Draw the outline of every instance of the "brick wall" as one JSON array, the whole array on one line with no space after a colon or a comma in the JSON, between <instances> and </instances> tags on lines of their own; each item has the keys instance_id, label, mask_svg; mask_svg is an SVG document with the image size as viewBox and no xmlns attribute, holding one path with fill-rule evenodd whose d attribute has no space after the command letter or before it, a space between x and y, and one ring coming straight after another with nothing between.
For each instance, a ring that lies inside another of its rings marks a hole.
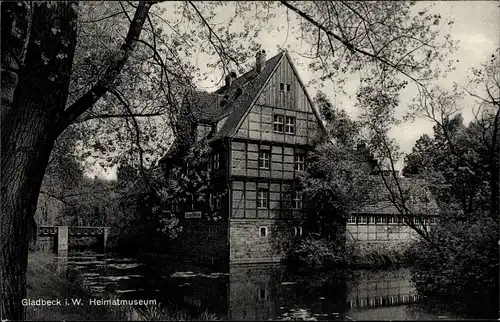
<instances>
[{"instance_id":1,"label":"brick wall","mask_svg":"<svg viewBox=\"0 0 500 322\"><path fill-rule=\"evenodd\" d=\"M218 222L203 220L184 220L179 223L183 228L177 239L170 243L170 251L178 257L193 263L207 265L222 266L226 266L228 259L229 246L227 242L228 226L227 222Z\"/></svg>"},{"instance_id":2,"label":"brick wall","mask_svg":"<svg viewBox=\"0 0 500 322\"><path fill-rule=\"evenodd\" d=\"M294 240L294 223L290 221L267 219L232 219L229 224L230 236L229 238L230 242L229 259L230 263L254 263L277 262L282 260L291 244ZM264 237L260 236L260 227L267 227L267 236Z\"/></svg>"}]
</instances>

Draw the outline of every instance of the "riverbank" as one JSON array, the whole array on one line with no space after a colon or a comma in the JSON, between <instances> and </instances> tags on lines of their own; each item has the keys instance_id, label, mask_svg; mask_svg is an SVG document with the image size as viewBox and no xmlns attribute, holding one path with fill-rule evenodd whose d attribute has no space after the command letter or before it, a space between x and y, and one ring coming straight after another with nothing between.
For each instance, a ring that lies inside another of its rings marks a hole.
<instances>
[{"instance_id":1,"label":"riverbank","mask_svg":"<svg viewBox=\"0 0 500 322\"><path fill-rule=\"evenodd\" d=\"M39 252L29 253L28 261L27 282L27 297L31 300L45 299L60 300L64 304L66 298L71 303L71 299L81 299L81 303L76 310L74 305L58 305L54 306L50 305L26 306L26 320L112 320L114 317L112 313L107 311L105 307L89 305L90 296L77 282L75 278L72 282L66 273L57 273L57 266L54 261L55 259L53 255Z\"/></svg>"},{"instance_id":2,"label":"riverbank","mask_svg":"<svg viewBox=\"0 0 500 322\"><path fill-rule=\"evenodd\" d=\"M174 311L159 304L142 307L135 307L126 305L116 306L106 306L92 305L91 301L92 297L82 285L81 277L73 270L58 270L56 259L52 254L34 252L29 254L28 260L27 283L27 298L31 300L59 300L62 305L34 305L26 307L26 319L41 321L101 320L114 321L118 320L139 321L161 320L176 321L196 320L209 321L220 320L214 315L203 313L197 318L193 318L183 311ZM81 300L77 303L71 300Z\"/></svg>"}]
</instances>

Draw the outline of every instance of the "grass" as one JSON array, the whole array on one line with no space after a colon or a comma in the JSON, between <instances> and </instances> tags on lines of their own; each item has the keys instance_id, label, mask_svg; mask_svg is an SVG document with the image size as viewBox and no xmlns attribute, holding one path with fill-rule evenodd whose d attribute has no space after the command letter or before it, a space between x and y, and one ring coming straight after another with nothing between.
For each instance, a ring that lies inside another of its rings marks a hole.
<instances>
[{"instance_id":1,"label":"grass","mask_svg":"<svg viewBox=\"0 0 500 322\"><path fill-rule=\"evenodd\" d=\"M160 304L144 307L122 306L97 306L89 304L90 294L83 288L81 278L72 271L61 273L57 272L57 266L54 262L54 256L44 253L36 252L30 254L28 260L28 270L27 279L28 283L27 296L30 300L45 299L60 299L63 303L66 298L71 304L71 299L80 298L82 305L42 306L26 306L26 319L37 321L105 320L112 321L184 321L189 320L212 321L222 320L212 313L203 312L198 318L194 318L184 311L172 310Z\"/></svg>"},{"instance_id":2,"label":"grass","mask_svg":"<svg viewBox=\"0 0 500 322\"><path fill-rule=\"evenodd\" d=\"M57 266L54 262L54 257L49 254L36 252L29 254L28 263L27 281L28 285L27 292L27 297L32 300L43 299L51 299L70 300L76 298L82 299L82 305L76 306L71 305L55 306L26 306L26 316L27 320L110 320L111 317L104 307L89 305L89 296L76 279L72 280L62 273L57 273Z\"/></svg>"}]
</instances>

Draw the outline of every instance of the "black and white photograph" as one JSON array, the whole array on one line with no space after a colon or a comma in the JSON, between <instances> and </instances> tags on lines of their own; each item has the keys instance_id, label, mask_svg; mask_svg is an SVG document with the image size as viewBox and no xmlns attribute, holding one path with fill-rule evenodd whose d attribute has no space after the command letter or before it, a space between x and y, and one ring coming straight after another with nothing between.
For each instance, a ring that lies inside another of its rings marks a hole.
<instances>
[{"instance_id":1,"label":"black and white photograph","mask_svg":"<svg viewBox=\"0 0 500 322\"><path fill-rule=\"evenodd\" d=\"M499 277L500 245L500 1L294 1L1 1L1 104L0 321L392 321L500 319Z\"/></svg>"}]
</instances>

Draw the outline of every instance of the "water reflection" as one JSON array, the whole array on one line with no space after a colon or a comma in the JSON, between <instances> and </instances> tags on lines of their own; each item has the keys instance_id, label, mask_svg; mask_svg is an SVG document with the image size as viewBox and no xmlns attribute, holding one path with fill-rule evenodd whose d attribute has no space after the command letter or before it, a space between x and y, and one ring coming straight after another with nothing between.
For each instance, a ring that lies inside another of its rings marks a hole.
<instances>
[{"instance_id":1,"label":"water reflection","mask_svg":"<svg viewBox=\"0 0 500 322\"><path fill-rule=\"evenodd\" d=\"M69 256L65 265L79 271L84 284L93 295L99 297L106 297L111 294L127 299L144 298L155 299L160 303L186 310L193 315L207 311L225 319L236 320L326 320L344 319L365 320L398 320L435 319L438 315L429 314L413 305L418 299L413 286L410 281L410 274L407 269L387 270L342 270L325 273L301 274L292 272L283 265L251 265L231 266L228 272L216 272L205 269L187 266L183 267L165 260L137 260L129 258L104 257L104 255Z\"/></svg>"}]
</instances>

